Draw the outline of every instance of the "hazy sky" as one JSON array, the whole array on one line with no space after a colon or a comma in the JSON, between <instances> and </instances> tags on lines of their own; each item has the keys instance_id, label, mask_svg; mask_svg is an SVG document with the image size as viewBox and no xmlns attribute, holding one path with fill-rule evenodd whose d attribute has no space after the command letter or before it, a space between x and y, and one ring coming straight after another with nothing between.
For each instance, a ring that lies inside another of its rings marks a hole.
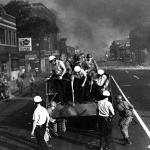
<instances>
[{"instance_id":1,"label":"hazy sky","mask_svg":"<svg viewBox=\"0 0 150 150\"><path fill-rule=\"evenodd\" d=\"M110 44L113 40L126 38L129 34L129 31L139 24L143 23L143 21L150 19L150 0L94 0L28 0L34 2L40 2L46 5L46 7L53 9L56 12L58 19L57 23L61 31L61 35L67 38L67 44L74 46L79 45L81 48L91 50L101 55L102 56L108 48ZM8 2L8 0L0 0L2 2Z\"/></svg>"}]
</instances>

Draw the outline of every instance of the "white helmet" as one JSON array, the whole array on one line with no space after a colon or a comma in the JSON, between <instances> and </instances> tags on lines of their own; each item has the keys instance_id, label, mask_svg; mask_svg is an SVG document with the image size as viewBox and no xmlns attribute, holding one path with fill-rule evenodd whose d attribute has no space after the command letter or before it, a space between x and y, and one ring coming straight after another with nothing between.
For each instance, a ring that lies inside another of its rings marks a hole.
<instances>
[{"instance_id":1,"label":"white helmet","mask_svg":"<svg viewBox=\"0 0 150 150\"><path fill-rule=\"evenodd\" d=\"M110 92L108 90L104 90L103 92L103 96L109 97L110 96Z\"/></svg>"},{"instance_id":2,"label":"white helmet","mask_svg":"<svg viewBox=\"0 0 150 150\"><path fill-rule=\"evenodd\" d=\"M42 102L42 98L39 96L35 96L34 98L34 102L36 102L37 103Z\"/></svg>"},{"instance_id":3,"label":"white helmet","mask_svg":"<svg viewBox=\"0 0 150 150\"><path fill-rule=\"evenodd\" d=\"M80 73L81 67L79 66L75 66L74 69L74 71L78 73L79 71Z\"/></svg>"},{"instance_id":4,"label":"white helmet","mask_svg":"<svg viewBox=\"0 0 150 150\"><path fill-rule=\"evenodd\" d=\"M52 56L49 57L49 60L50 62L54 60L55 58L56 60L56 57L52 55Z\"/></svg>"},{"instance_id":5,"label":"white helmet","mask_svg":"<svg viewBox=\"0 0 150 150\"><path fill-rule=\"evenodd\" d=\"M98 71L98 75L103 75L104 74L104 70L103 69L99 69Z\"/></svg>"}]
</instances>

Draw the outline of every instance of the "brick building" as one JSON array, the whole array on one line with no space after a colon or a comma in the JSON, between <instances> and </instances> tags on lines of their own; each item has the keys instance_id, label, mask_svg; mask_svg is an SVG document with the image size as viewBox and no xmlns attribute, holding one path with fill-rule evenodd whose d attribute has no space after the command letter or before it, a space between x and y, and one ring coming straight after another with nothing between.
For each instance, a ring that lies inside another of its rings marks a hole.
<instances>
[{"instance_id":1,"label":"brick building","mask_svg":"<svg viewBox=\"0 0 150 150\"><path fill-rule=\"evenodd\" d=\"M6 13L6 12L2 6L0 6L0 72L3 72L9 75L10 75L11 71L11 57L12 53L13 53L17 50L16 29L16 21L15 17L12 16Z\"/></svg>"}]
</instances>

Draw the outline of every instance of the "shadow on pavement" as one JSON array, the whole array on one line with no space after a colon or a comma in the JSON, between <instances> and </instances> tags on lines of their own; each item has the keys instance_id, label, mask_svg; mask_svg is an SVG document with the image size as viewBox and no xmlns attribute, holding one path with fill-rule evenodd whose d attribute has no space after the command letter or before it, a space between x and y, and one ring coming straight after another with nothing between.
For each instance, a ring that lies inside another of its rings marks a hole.
<instances>
[{"instance_id":1,"label":"shadow on pavement","mask_svg":"<svg viewBox=\"0 0 150 150\"><path fill-rule=\"evenodd\" d=\"M37 149L36 142L35 140L34 142L34 140L30 138L29 133L28 133L25 131L23 131L19 129L9 126L2 126L4 127L0 127L0 149L2 150L1 146L2 147L5 147L6 150L7 148L13 150L33 150Z\"/></svg>"}]
</instances>

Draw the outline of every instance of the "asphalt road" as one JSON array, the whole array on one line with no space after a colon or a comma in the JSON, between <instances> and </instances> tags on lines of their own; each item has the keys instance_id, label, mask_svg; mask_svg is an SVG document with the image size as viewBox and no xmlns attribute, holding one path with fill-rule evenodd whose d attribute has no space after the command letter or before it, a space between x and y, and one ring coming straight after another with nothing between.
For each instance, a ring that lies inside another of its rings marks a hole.
<instances>
[{"instance_id":1,"label":"asphalt road","mask_svg":"<svg viewBox=\"0 0 150 150\"><path fill-rule=\"evenodd\" d=\"M0 103L0 150L36 150L37 148L36 140L30 138L30 134L32 125L33 101L27 94L26 97L20 98L19 97L13 100ZM109 71L114 77L129 100L134 106L137 111L150 130L150 103L149 99L150 83L149 76L150 78L150 71L128 70L116 71L118 70L112 71L113 70ZM51 139L51 142L53 146L51 149L60 150L99 150L99 142L97 133L91 129L87 131L87 126L85 131L83 128L78 127L77 129L68 130L67 132L57 137L56 136ZM113 123L113 137L112 146L113 150L145 150L148 145L150 144L150 140L136 119L132 123L129 129L130 135L133 145L129 146L125 146L120 140L121 136L117 123L119 117L115 116ZM112 86L113 96L119 93L114 83L112 82ZM87 125L93 123L89 118L89 123L87 118ZM45 88L40 86L40 91Z\"/></svg>"},{"instance_id":2,"label":"asphalt road","mask_svg":"<svg viewBox=\"0 0 150 150\"><path fill-rule=\"evenodd\" d=\"M149 81L150 74L150 70L108 70L113 76L123 92L130 102L134 105L135 109L148 128L149 130L150 128L150 103L149 99L150 93L150 79ZM119 149L130 149L134 150L135 149L144 150L150 144L150 140L137 120L134 117L134 120L131 125L129 129L130 137L131 135L131 140L133 141L133 145L130 148L124 147L118 144L117 147ZM112 83L112 88L114 98L115 96L115 95L119 94L119 90L116 87L113 81ZM116 131L114 130L113 130L114 132Z\"/></svg>"}]
</instances>

